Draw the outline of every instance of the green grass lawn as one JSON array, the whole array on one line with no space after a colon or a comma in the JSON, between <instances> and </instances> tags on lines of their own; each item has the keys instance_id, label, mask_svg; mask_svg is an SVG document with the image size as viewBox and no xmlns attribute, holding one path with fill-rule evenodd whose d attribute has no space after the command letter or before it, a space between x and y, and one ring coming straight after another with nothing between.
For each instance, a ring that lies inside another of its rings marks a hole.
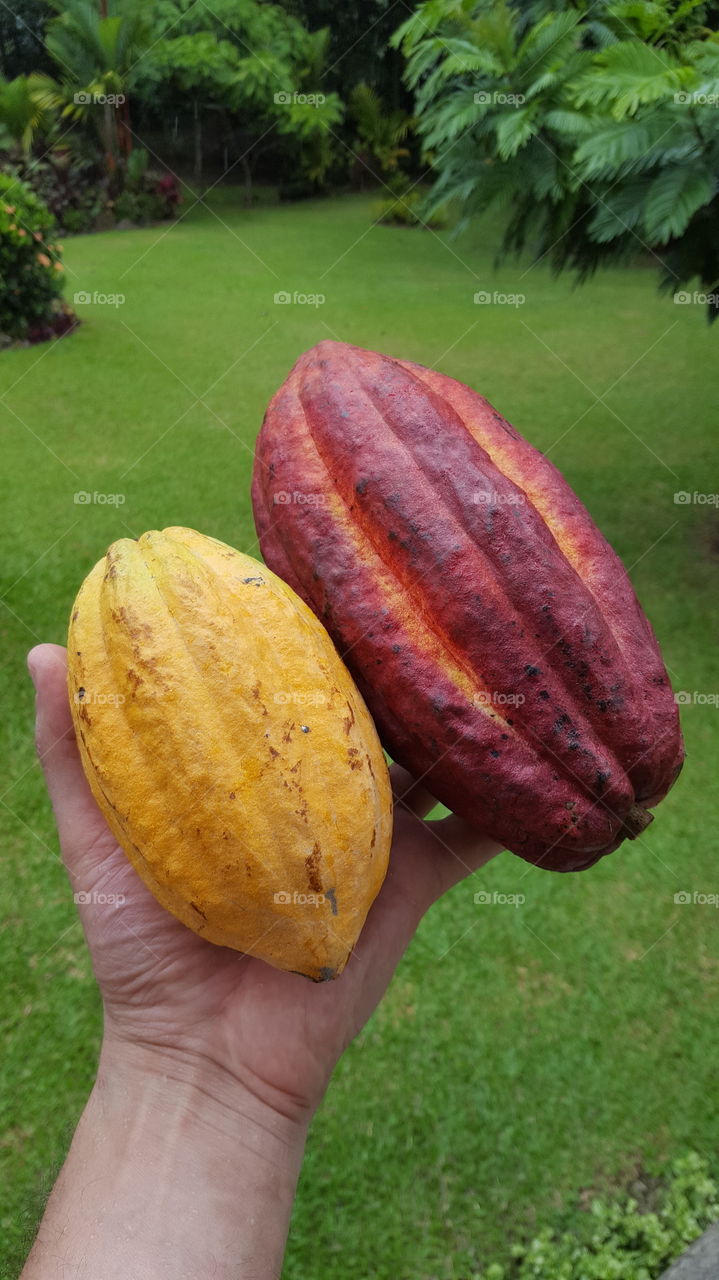
<instances>
[{"instance_id":1,"label":"green grass lawn","mask_svg":"<svg viewBox=\"0 0 719 1280\"><path fill-rule=\"evenodd\" d=\"M673 493L717 488L713 434L718 390L717 332L707 328L701 306L678 306L658 295L652 265L606 273L581 290L526 263L492 271L496 232L485 224L463 238L369 225L370 200L355 198L245 211L233 192L221 191L210 212L199 207L174 227L75 238L65 245L69 292L124 293L123 305L81 305L82 328L65 342L0 354L0 389L8 523L2 549L5 774L0 807L5 868L2 945L3 1082L9 1103L2 1124L1 1277L15 1276L93 1077L100 1025L98 1001L32 745L32 700L24 653L37 640L64 641L68 610L82 578L114 538L184 523L258 555L249 500L253 444L267 400L302 350L329 335L431 365L474 385L559 465L625 561L662 644L676 690L719 692L716 600L719 536L716 507L674 503ZM676 892L718 893L717 706L690 703L683 712L688 758L683 775L646 835L585 874L563 877L532 869L508 853L445 898L426 918L381 1008L341 1063L311 1134L285 1266L291 1280L465 1280L490 1259L506 1257L508 1241L547 1221L579 1189L623 1182L636 1164L693 1149L715 1156L719 1138L716 1093L718 914L710 905L675 905ZM523 907L475 906L472 895L481 887L526 895ZM523 306L473 303L477 291L525 294ZM274 304L277 291L326 295L323 305ZM122 505L73 502L76 491L124 496Z\"/></svg>"}]
</instances>

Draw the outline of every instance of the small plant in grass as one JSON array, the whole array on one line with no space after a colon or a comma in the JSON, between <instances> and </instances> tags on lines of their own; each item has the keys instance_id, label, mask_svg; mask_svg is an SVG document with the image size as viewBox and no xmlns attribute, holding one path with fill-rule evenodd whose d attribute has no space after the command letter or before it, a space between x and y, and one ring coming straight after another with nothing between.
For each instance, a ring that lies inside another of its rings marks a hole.
<instances>
[{"instance_id":1,"label":"small plant in grass","mask_svg":"<svg viewBox=\"0 0 719 1280\"><path fill-rule=\"evenodd\" d=\"M448 225L449 219L446 209L440 207L425 217L423 210L424 193L416 188L409 188L404 193L400 190L379 202L374 211L375 219L384 225L419 226L432 229L442 229Z\"/></svg>"},{"instance_id":2,"label":"small plant in grass","mask_svg":"<svg viewBox=\"0 0 719 1280\"><path fill-rule=\"evenodd\" d=\"M140 224L168 220L176 216L182 197L178 182L174 175L151 169L148 164L149 158L146 150L137 147L128 158L125 187L114 203L114 216L119 221L126 220Z\"/></svg>"},{"instance_id":3,"label":"small plant in grass","mask_svg":"<svg viewBox=\"0 0 719 1280\"><path fill-rule=\"evenodd\" d=\"M54 221L49 211L27 186L7 174L0 174L0 334L6 339L24 339L35 341L66 331L72 323L72 317L61 301L63 286L61 248L53 239Z\"/></svg>"},{"instance_id":4,"label":"small plant in grass","mask_svg":"<svg viewBox=\"0 0 719 1280\"><path fill-rule=\"evenodd\" d=\"M655 1280L719 1215L719 1184L710 1176L708 1162L694 1152L673 1162L654 1194L651 1209L642 1211L636 1198L630 1195L620 1199L598 1198L593 1201L584 1221L573 1216L571 1230L546 1227L528 1244L518 1244L512 1249L513 1261L505 1265L493 1264L473 1280L647 1280Z\"/></svg>"}]
</instances>

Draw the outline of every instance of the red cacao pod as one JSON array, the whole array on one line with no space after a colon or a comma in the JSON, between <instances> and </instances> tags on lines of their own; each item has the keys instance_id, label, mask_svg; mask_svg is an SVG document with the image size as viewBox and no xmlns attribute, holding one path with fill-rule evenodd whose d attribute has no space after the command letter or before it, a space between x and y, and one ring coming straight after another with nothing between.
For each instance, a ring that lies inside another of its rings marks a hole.
<instances>
[{"instance_id":1,"label":"red cacao pod","mask_svg":"<svg viewBox=\"0 0 719 1280\"><path fill-rule=\"evenodd\" d=\"M560 871L585 869L651 821L647 809L665 795L681 769L683 748L675 702L658 645L621 562L559 472L477 393L436 371L337 342L324 341L303 355L269 405L257 443L252 506L266 564L301 595L325 625L369 705L386 749L448 807L532 863Z\"/></svg>"}]
</instances>

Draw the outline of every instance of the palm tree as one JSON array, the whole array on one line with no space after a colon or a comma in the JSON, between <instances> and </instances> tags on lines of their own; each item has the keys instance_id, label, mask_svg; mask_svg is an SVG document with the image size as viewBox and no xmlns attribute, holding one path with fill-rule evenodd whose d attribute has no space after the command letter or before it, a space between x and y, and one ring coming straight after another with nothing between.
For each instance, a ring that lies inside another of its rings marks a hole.
<instances>
[{"instance_id":1,"label":"palm tree","mask_svg":"<svg viewBox=\"0 0 719 1280\"><path fill-rule=\"evenodd\" d=\"M135 0L101 0L96 4L88 0L51 0L59 15L47 26L46 48L60 69L59 80L36 76L35 95L43 107L58 110L69 119L92 124L98 131L108 174L112 179L122 159L126 159L132 149L132 137L129 121L128 85L129 73L149 41L149 27L146 17Z\"/></svg>"},{"instance_id":2,"label":"palm tree","mask_svg":"<svg viewBox=\"0 0 719 1280\"><path fill-rule=\"evenodd\" d=\"M10 81L0 83L0 130L5 132L8 145L17 148L26 159L30 154L34 139L39 132L43 132L51 122L51 115L42 103L37 87L45 78L39 75L20 76ZM0 145L4 145L5 140L0 138Z\"/></svg>"},{"instance_id":3,"label":"palm tree","mask_svg":"<svg viewBox=\"0 0 719 1280\"><path fill-rule=\"evenodd\" d=\"M390 174L397 171L401 159L409 155L408 149L402 145L412 126L412 118L403 110L388 111L380 97L370 85L362 82L355 86L350 97L350 110L356 124L358 137L354 148L365 167L371 168L371 161L376 161L382 173Z\"/></svg>"}]
</instances>

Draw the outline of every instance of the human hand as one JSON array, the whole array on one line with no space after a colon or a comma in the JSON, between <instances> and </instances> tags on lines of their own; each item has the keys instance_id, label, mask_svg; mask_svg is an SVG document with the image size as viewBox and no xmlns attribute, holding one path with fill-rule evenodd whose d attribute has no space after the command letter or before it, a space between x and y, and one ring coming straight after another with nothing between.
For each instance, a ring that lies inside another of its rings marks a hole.
<instances>
[{"instance_id":1,"label":"human hand","mask_svg":"<svg viewBox=\"0 0 719 1280\"><path fill-rule=\"evenodd\" d=\"M28 661L37 692L37 745L57 821L62 853L75 895L82 895L78 906L105 1008L105 1060L142 1063L142 1070L199 1075L225 1097L237 1086L291 1120L306 1121L319 1103L337 1059L376 1007L425 910L448 888L499 852L499 847L453 816L434 822L422 821L436 801L399 766L391 770L396 801L392 853L387 877L344 973L332 982L316 985L300 976L274 969L259 959L205 942L163 909L144 886L108 828L84 778L68 704L65 650L53 644L32 649Z\"/></svg>"}]
</instances>

